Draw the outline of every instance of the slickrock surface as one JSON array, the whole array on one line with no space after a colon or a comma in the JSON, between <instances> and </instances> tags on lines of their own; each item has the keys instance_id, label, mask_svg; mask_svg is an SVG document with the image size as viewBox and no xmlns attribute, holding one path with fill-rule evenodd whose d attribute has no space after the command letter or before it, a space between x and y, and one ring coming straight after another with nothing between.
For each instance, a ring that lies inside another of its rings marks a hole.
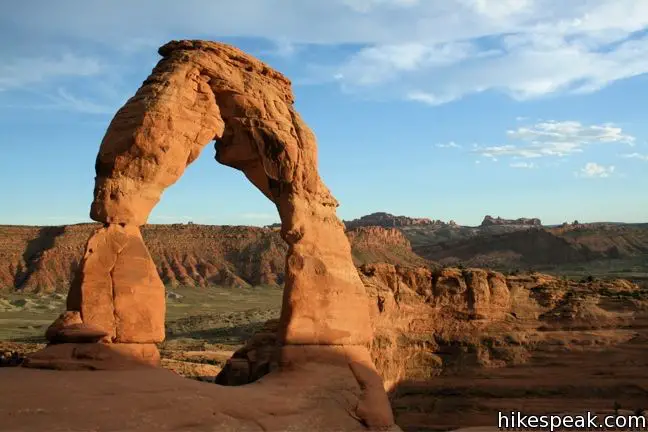
<instances>
[{"instance_id":1,"label":"slickrock surface","mask_svg":"<svg viewBox=\"0 0 648 432\"><path fill-rule=\"evenodd\" d=\"M245 387L224 387L187 379L166 370L155 368L114 371L53 371L17 368L0 368L0 380L5 397L0 405L0 429L4 431L20 431L83 432L97 430L152 432L159 431L222 431L226 432L299 431L329 432L336 431L369 431L354 414L362 393L351 370L336 364L311 362L281 373L265 377L263 381ZM380 430L398 432L400 428L392 426Z\"/></svg>"},{"instance_id":2,"label":"slickrock surface","mask_svg":"<svg viewBox=\"0 0 648 432\"><path fill-rule=\"evenodd\" d=\"M66 343L52 344L37 352L28 356L23 364L24 367L39 369L68 370L127 370L154 367L160 365L160 354L155 344L133 343Z\"/></svg>"}]
</instances>

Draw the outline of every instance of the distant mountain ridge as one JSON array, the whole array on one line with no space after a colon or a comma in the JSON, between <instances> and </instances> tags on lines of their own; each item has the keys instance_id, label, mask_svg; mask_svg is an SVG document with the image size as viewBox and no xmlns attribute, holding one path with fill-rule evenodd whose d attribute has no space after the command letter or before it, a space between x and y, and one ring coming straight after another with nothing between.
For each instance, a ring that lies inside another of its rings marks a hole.
<instances>
[{"instance_id":1,"label":"distant mountain ridge","mask_svg":"<svg viewBox=\"0 0 648 432\"><path fill-rule=\"evenodd\" d=\"M505 271L522 268L536 268L545 271L565 268L584 273L594 264L599 267L601 273L621 271L624 275L637 275L648 278L648 224L631 224L604 222L582 223L575 221L552 226L544 226L539 218L527 218L507 219L486 215L479 226L461 226L452 221L446 223L439 220L392 215L380 211L345 223L347 227L370 226L390 226L400 230L410 242L415 253L428 260L443 265L461 265L473 267L487 267Z\"/></svg>"},{"instance_id":2,"label":"distant mountain ridge","mask_svg":"<svg viewBox=\"0 0 648 432\"><path fill-rule=\"evenodd\" d=\"M601 268L601 273L614 273L618 277L648 278L648 224L591 223L583 224L576 221L555 226L542 226L538 218L505 219L486 217L480 226L470 227L424 218L413 218L378 212L345 223L355 265L384 262L396 265L486 267L502 271L518 269L536 269L544 271L575 269L579 272L588 272L592 262ZM195 286L217 285L232 286L282 285L287 247L277 227L219 226L193 224L143 225L142 234L165 284ZM49 291L66 291L80 259L87 239L98 224L79 224L63 226L0 226L0 290Z\"/></svg>"},{"instance_id":3,"label":"distant mountain ridge","mask_svg":"<svg viewBox=\"0 0 648 432\"><path fill-rule=\"evenodd\" d=\"M277 229L246 226L218 226L191 224L173 224L169 225L146 225L142 227L142 234L164 283L168 285L204 286L212 285L233 286L282 285L287 247ZM32 292L66 291L82 256L86 242L94 229L98 228L100 224L78 224L63 226L35 227L31 226L0 226L0 290L22 290ZM402 265L426 265L427 261L413 252L410 243L401 231L377 227L361 228L346 232L351 242L354 262L358 265L377 262L386 262Z\"/></svg>"},{"instance_id":4,"label":"distant mountain ridge","mask_svg":"<svg viewBox=\"0 0 648 432\"><path fill-rule=\"evenodd\" d=\"M493 218L492 216L486 215L483 220L480 226L485 227L487 226L498 225L528 226L541 227L542 225L541 220L537 218L529 218L507 219L503 219L500 217Z\"/></svg>"},{"instance_id":5,"label":"distant mountain ridge","mask_svg":"<svg viewBox=\"0 0 648 432\"><path fill-rule=\"evenodd\" d=\"M406 216L397 216L384 212L375 212L350 221L344 221L345 226L349 229L360 227L374 226L387 227L421 226L432 225L456 225L453 220L446 224L445 222L438 220L432 220L428 218L414 218Z\"/></svg>"}]
</instances>

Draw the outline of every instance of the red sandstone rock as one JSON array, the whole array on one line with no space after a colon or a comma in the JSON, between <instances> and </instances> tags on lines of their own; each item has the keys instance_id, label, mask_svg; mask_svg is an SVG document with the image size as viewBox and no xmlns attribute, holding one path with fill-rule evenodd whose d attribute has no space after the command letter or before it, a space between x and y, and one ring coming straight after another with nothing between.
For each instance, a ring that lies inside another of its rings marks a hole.
<instances>
[{"instance_id":1,"label":"red sandstone rock","mask_svg":"<svg viewBox=\"0 0 648 432\"><path fill-rule=\"evenodd\" d=\"M138 228L131 227L132 234L126 244L117 257L112 275L113 291L116 326L116 336L115 341L121 343L154 343L163 341L165 336L164 326L165 312L165 288L157 273L156 268L143 242Z\"/></svg>"},{"instance_id":2,"label":"red sandstone rock","mask_svg":"<svg viewBox=\"0 0 648 432\"><path fill-rule=\"evenodd\" d=\"M93 325L106 331L109 341L124 343L154 343L164 341L165 291L154 264L144 244L138 227L128 226L110 225L96 230L88 242L86 252L68 296L68 309L80 311L81 318L84 323Z\"/></svg>"},{"instance_id":3,"label":"red sandstone rock","mask_svg":"<svg viewBox=\"0 0 648 432\"><path fill-rule=\"evenodd\" d=\"M407 379L426 379L439 373L444 366L442 361L435 353L442 349L436 339L456 340L476 334L486 326L503 321L511 311L512 303L507 281L502 274L478 269L463 270L448 268L437 271L422 267L395 266L390 264L361 265L359 272L368 292L374 338L370 346L370 353L376 366L377 373L384 381L385 388L391 389L395 383ZM254 381L273 369L275 364L278 323L272 320L267 322L263 330L251 338L246 345L234 353L235 365L226 366L218 375L216 382L226 385L240 385ZM294 359L299 351L290 351L284 346L282 353L291 352ZM254 351L254 359L248 355Z\"/></svg>"},{"instance_id":4,"label":"red sandstone rock","mask_svg":"<svg viewBox=\"0 0 648 432\"><path fill-rule=\"evenodd\" d=\"M80 312L76 311L66 311L59 316L47 329L45 335L46 339L51 342L58 337L58 334L65 328L73 325L82 324L83 322L80 315Z\"/></svg>"},{"instance_id":5,"label":"red sandstone rock","mask_svg":"<svg viewBox=\"0 0 648 432\"><path fill-rule=\"evenodd\" d=\"M143 225L165 188L173 184L209 141L217 139L217 161L243 172L249 180L277 205L282 222L282 236L289 246L286 269L286 291L282 317L282 342L301 344L364 344L372 338L364 289L353 265L349 243L336 213L337 203L318 175L315 137L294 109L290 81L258 60L228 45L199 41L169 42L159 50L164 57L138 91L115 116L102 142L96 165L95 197L91 210L92 218L103 223ZM110 326L109 310L97 312L97 319Z\"/></svg>"},{"instance_id":6,"label":"red sandstone rock","mask_svg":"<svg viewBox=\"0 0 648 432\"><path fill-rule=\"evenodd\" d=\"M465 313L477 318L494 318L494 315L500 315L507 310L510 303L509 298L509 291L506 287L505 278L499 273L478 269L461 270L457 269L442 269L436 277L434 299L435 304L439 307L449 307L455 310L462 311L456 306L463 305Z\"/></svg>"},{"instance_id":7,"label":"red sandstone rock","mask_svg":"<svg viewBox=\"0 0 648 432\"><path fill-rule=\"evenodd\" d=\"M29 368L64 370L122 370L143 367L159 366L160 356L157 347L153 344L85 343L63 343L48 346L44 349L28 356L23 365Z\"/></svg>"},{"instance_id":8,"label":"red sandstone rock","mask_svg":"<svg viewBox=\"0 0 648 432\"><path fill-rule=\"evenodd\" d=\"M187 379L161 368L143 368L136 370L63 372L20 368L0 368L0 380L3 392L7 395L0 406L0 423L2 430L21 431L82 431L99 430L143 432L200 430L226 432L291 431L326 432L338 431L359 432L371 430L402 432L398 426L371 429L362 424L355 412L363 393L352 372L346 365L319 363L302 364L292 370L269 375L257 384L235 388L219 386Z\"/></svg>"},{"instance_id":9,"label":"red sandstone rock","mask_svg":"<svg viewBox=\"0 0 648 432\"><path fill-rule=\"evenodd\" d=\"M360 387L361 391L355 413L364 424L374 430L386 429L394 425L394 418L388 398L383 387L383 382L376 369L368 351L364 346L355 346L333 345L326 346L300 345L287 345L281 348L281 366L283 370L290 370L304 364L321 364L343 366L348 367Z\"/></svg>"},{"instance_id":10,"label":"red sandstone rock","mask_svg":"<svg viewBox=\"0 0 648 432\"><path fill-rule=\"evenodd\" d=\"M107 336L107 333L103 330L97 327L83 323L78 324L73 324L61 329L56 333L50 336L48 340L52 343L95 343L100 341Z\"/></svg>"},{"instance_id":11,"label":"red sandstone rock","mask_svg":"<svg viewBox=\"0 0 648 432\"><path fill-rule=\"evenodd\" d=\"M166 187L175 183L208 142L216 138L217 161L239 170L277 206L282 223L281 236L288 244L285 275L285 290L278 337L283 369L265 378L265 383L317 364L335 367L330 383L347 395L358 393L353 416L369 428L388 428L394 425L391 408L366 345L371 341L370 306L364 286L352 261L350 244L335 210L338 204L318 175L316 139L294 109L290 81L261 62L232 47L221 44L199 41L170 42L160 49L162 59L133 98L120 109L112 121L101 144L96 163L95 194L90 217L107 225L97 230L89 240L84 258L68 295L68 310L79 311L82 321L105 330L112 344L52 345L30 358L27 366L58 368L109 368L120 359L136 359L141 363L158 363L159 355L153 343L164 339L164 289L138 229L144 223ZM234 359L230 364L233 372L249 377L251 356L248 360Z\"/></svg>"}]
</instances>

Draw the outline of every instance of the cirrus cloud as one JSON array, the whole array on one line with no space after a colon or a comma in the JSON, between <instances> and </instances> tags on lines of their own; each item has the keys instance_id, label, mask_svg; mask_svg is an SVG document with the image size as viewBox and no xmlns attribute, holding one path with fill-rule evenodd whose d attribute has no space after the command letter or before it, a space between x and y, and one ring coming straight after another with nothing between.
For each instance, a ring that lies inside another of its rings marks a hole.
<instances>
[{"instance_id":1,"label":"cirrus cloud","mask_svg":"<svg viewBox=\"0 0 648 432\"><path fill-rule=\"evenodd\" d=\"M159 45L171 38L259 38L271 43L279 57L297 56L322 46L339 48L336 55L322 60L309 59L295 80L299 82L337 82L346 91L435 105L445 104L473 94L491 91L503 93L517 100L526 100L552 94L594 92L614 82L648 73L648 2L644 0L460 0L434 1L410 0L333 0L325 2L246 0L226 3L203 0L188 0L182 4L168 0L89 2L62 0L55 2L38 0L34 3L17 2L11 6L11 13L0 16L0 28L18 29L11 39L25 40L20 48L33 44L32 51L39 54L47 50L47 41L54 39L100 45L113 55L127 55L126 63L132 62L132 51L141 46ZM44 67L34 67L28 59L21 59L4 47L3 62L11 66L0 69L0 88L16 88L64 75L72 77L95 73L97 65L80 57L40 60Z\"/></svg>"},{"instance_id":2,"label":"cirrus cloud","mask_svg":"<svg viewBox=\"0 0 648 432\"><path fill-rule=\"evenodd\" d=\"M626 133L619 127L609 123L587 125L577 121L551 121L542 121L529 126L523 126L507 131L507 138L516 143L494 146L478 147L472 150L473 152L489 158L494 158L502 156L525 159L539 158L548 156L563 157L577 153L582 153L587 146L598 144L622 144L634 147L637 138Z\"/></svg>"},{"instance_id":3,"label":"cirrus cloud","mask_svg":"<svg viewBox=\"0 0 648 432\"><path fill-rule=\"evenodd\" d=\"M622 154L621 157L631 159L635 159L644 161L648 161L648 154L644 154L638 153L634 152L636 153Z\"/></svg>"}]
</instances>

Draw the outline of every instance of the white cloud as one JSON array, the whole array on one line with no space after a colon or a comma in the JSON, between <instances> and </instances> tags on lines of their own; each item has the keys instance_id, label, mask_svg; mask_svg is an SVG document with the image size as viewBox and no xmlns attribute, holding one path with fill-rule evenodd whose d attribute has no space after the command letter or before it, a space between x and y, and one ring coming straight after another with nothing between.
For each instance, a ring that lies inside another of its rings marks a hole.
<instances>
[{"instance_id":1,"label":"white cloud","mask_svg":"<svg viewBox=\"0 0 648 432\"><path fill-rule=\"evenodd\" d=\"M578 2L557 2L538 0L459 0L454 6L452 20L465 23L483 31L481 36L489 38L488 43L474 35L461 38L463 31L455 30L456 39L431 36L428 41L417 40L414 54L412 42L373 45L354 54L337 71L347 88L366 90L368 85L372 85L380 92L389 91L391 95L435 106L459 99L467 95L487 91L502 92L517 100L526 100L554 93L588 93L596 91L615 81L643 74L648 72L648 36L631 34L648 27L648 3L641 0L599 1L590 3L588 9ZM407 67L398 67L395 63L408 58ZM641 17L627 17L628 13L641 13Z\"/></svg>"},{"instance_id":2,"label":"white cloud","mask_svg":"<svg viewBox=\"0 0 648 432\"><path fill-rule=\"evenodd\" d=\"M547 39L557 38L551 34L521 34L514 36L503 37L495 42L498 48L487 50L479 47L478 43L448 43L418 46L416 61L409 63L407 68L396 67L394 63L404 58L398 52L412 49L409 45L369 48L356 54L338 69L345 85L355 87L371 85L379 86L379 91L384 91L386 87L396 96L400 93L402 97L431 105L438 105L462 98L467 95L488 91L502 92L517 100L527 100L555 93L590 93L601 89L614 81L648 73L648 37L624 41L614 45L592 44L590 40L582 41L569 35L558 38L553 45L547 45ZM368 50L381 52L384 56L367 56ZM428 58L435 58L437 62L430 62Z\"/></svg>"},{"instance_id":3,"label":"white cloud","mask_svg":"<svg viewBox=\"0 0 648 432\"><path fill-rule=\"evenodd\" d=\"M431 93L427 93L419 91L415 91L407 93L405 99L412 101L422 102L428 105L433 106L443 105L444 104L453 101L455 98L451 96L439 96Z\"/></svg>"},{"instance_id":4,"label":"white cloud","mask_svg":"<svg viewBox=\"0 0 648 432\"><path fill-rule=\"evenodd\" d=\"M578 175L582 177L593 178L605 178L609 177L613 174L615 170L615 166L605 166L597 164L598 163L589 162L579 171Z\"/></svg>"},{"instance_id":5,"label":"white cloud","mask_svg":"<svg viewBox=\"0 0 648 432\"><path fill-rule=\"evenodd\" d=\"M57 58L37 57L30 58L28 57L23 57L11 59L4 59L2 64L0 64L0 91L4 91L16 88L37 84L47 80L65 77L85 77L97 75L101 70L102 67L101 62L96 59L87 57L82 57L71 54L65 54Z\"/></svg>"},{"instance_id":6,"label":"white cloud","mask_svg":"<svg viewBox=\"0 0 648 432\"><path fill-rule=\"evenodd\" d=\"M462 148L462 146L458 144L453 141L451 141L447 143L441 143L434 145L438 148Z\"/></svg>"},{"instance_id":7,"label":"white cloud","mask_svg":"<svg viewBox=\"0 0 648 432\"><path fill-rule=\"evenodd\" d=\"M508 165L513 168L531 169L536 167L536 165L532 162L525 162L522 161L518 162L513 162Z\"/></svg>"},{"instance_id":8,"label":"white cloud","mask_svg":"<svg viewBox=\"0 0 648 432\"><path fill-rule=\"evenodd\" d=\"M293 57L298 54L302 46L291 42L290 40L283 38L278 38L272 41L273 47L272 49L262 51L258 54L266 55L283 58L289 58Z\"/></svg>"},{"instance_id":9,"label":"white cloud","mask_svg":"<svg viewBox=\"0 0 648 432\"><path fill-rule=\"evenodd\" d=\"M532 8L533 4L532 0L459 0L459 3L480 15L488 17L497 20L502 20L527 11Z\"/></svg>"},{"instance_id":10,"label":"white cloud","mask_svg":"<svg viewBox=\"0 0 648 432\"><path fill-rule=\"evenodd\" d=\"M641 32L648 28L648 0L342 0L320 1L286 0L271 2L264 0L241 0L234 2L152 0L95 2L37 0L12 4L11 14L12 28L18 27L15 37L42 43L53 38L101 44L113 51L126 52L161 44L172 38L195 38L220 39L234 37L263 38L277 43L276 55L296 55L295 48L315 44L340 45L343 58L311 66L319 79L336 80L347 90L438 105L480 92L497 91L521 100L557 93L595 92L613 82L648 72L648 36ZM97 66L90 61L72 66L72 58L40 60L44 68L15 65L22 60L3 55L4 66L0 66L0 89L25 85L57 76L73 76L96 73ZM0 27L4 27L9 18L0 17ZM307 77L297 77L295 81L308 82Z\"/></svg>"},{"instance_id":11,"label":"white cloud","mask_svg":"<svg viewBox=\"0 0 648 432\"><path fill-rule=\"evenodd\" d=\"M188 0L184 2L169 0L114 0L108 3L65 0L56 1L38 0L34 2L12 4L11 21L34 34L57 34L111 44L139 39L164 41L176 36L217 38L240 36L266 38L272 40L282 37L295 43L344 44L369 44L373 45L409 43L416 41L427 43L440 43L466 40L489 36L517 34L585 34L595 40L611 40L644 28L648 22L648 6L644 0L471 0L337 0L325 1L283 0L279 3L262 0L240 0L236 2L214 2L210 0Z\"/></svg>"},{"instance_id":12,"label":"white cloud","mask_svg":"<svg viewBox=\"0 0 648 432\"><path fill-rule=\"evenodd\" d=\"M53 107L91 114L112 114L115 110L115 106L99 103L83 98L78 97L71 94L63 88L59 88L57 94L59 99Z\"/></svg>"},{"instance_id":13,"label":"white cloud","mask_svg":"<svg viewBox=\"0 0 648 432\"><path fill-rule=\"evenodd\" d=\"M34 110L57 110L70 111L87 114L112 115L117 109L127 98L126 96L118 97L118 93L114 92L109 89L104 89L92 97L82 97L74 95L64 88L58 88L55 92L43 91L37 94L41 99L45 99L46 102L37 101L39 102L15 103L1 104L0 108ZM96 90L102 86L98 85L94 90Z\"/></svg>"},{"instance_id":14,"label":"white cloud","mask_svg":"<svg viewBox=\"0 0 648 432\"><path fill-rule=\"evenodd\" d=\"M642 154L638 153L634 152L636 153L624 154L620 156L624 158L636 159L646 161L648 161L648 154Z\"/></svg>"},{"instance_id":15,"label":"white cloud","mask_svg":"<svg viewBox=\"0 0 648 432\"><path fill-rule=\"evenodd\" d=\"M415 72L424 69L442 67L458 63L476 52L471 44L463 42L448 44L428 45L420 42L374 46L362 49L352 56L350 60L343 65L336 74L346 84L358 86L362 86L386 83L397 77L402 73ZM411 94L425 94L425 92L415 92Z\"/></svg>"},{"instance_id":16,"label":"white cloud","mask_svg":"<svg viewBox=\"0 0 648 432\"><path fill-rule=\"evenodd\" d=\"M612 124L602 124L586 125L576 121L543 121L530 126L521 126L516 129L507 131L507 137L517 143L477 148L472 151L486 157L509 156L509 157L529 159L549 156L564 157L576 153L582 153L587 146L595 144L622 144L633 146L636 140L634 136L626 133L619 127Z\"/></svg>"}]
</instances>

